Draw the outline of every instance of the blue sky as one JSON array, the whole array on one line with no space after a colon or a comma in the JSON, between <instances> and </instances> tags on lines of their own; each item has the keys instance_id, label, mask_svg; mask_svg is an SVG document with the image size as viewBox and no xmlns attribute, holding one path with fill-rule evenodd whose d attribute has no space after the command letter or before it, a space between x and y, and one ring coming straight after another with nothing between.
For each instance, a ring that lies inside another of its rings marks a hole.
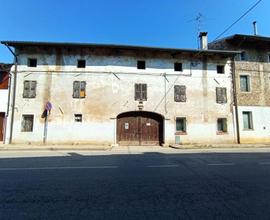
<instances>
[{"instance_id":1,"label":"blue sky","mask_svg":"<svg viewBox=\"0 0 270 220\"><path fill-rule=\"evenodd\" d=\"M197 35L198 29L202 31L208 31L209 41L214 39L258 0L226 0L222 1L212 0L0 0L1 11L0 16L1 25L0 34L0 40L48 41L67 42L102 43L154 46L163 47L190 48L197 48ZM270 36L270 20L269 18L270 0L262 0L262 2L223 36L231 35L236 33L247 34L253 34L252 23L255 19L258 24L258 31L260 35ZM13 60L9 52L4 46L0 46L0 62L12 62ZM200 14L202 15L199 24L195 18Z\"/></svg>"}]
</instances>

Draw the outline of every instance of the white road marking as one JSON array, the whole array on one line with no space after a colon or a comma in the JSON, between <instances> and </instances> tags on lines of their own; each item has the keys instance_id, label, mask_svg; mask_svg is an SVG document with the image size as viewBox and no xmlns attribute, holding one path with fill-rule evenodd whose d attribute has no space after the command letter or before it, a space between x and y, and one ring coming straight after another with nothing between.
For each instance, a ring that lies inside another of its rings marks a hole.
<instances>
[{"instance_id":1,"label":"white road marking","mask_svg":"<svg viewBox=\"0 0 270 220\"><path fill-rule=\"evenodd\" d=\"M164 164L166 165L150 165L146 167L153 168L168 168L173 167L177 167L180 165L174 164L166 164L168 165Z\"/></svg>"},{"instance_id":2,"label":"white road marking","mask_svg":"<svg viewBox=\"0 0 270 220\"><path fill-rule=\"evenodd\" d=\"M18 168L0 168L0 171L11 171L28 170L56 170L73 169L114 169L119 167L117 166L81 166L77 167L30 167L20 168L22 167Z\"/></svg>"},{"instance_id":3,"label":"white road marking","mask_svg":"<svg viewBox=\"0 0 270 220\"><path fill-rule=\"evenodd\" d=\"M233 163L213 163L209 164L206 165L210 166L231 166L236 164Z\"/></svg>"},{"instance_id":4,"label":"white road marking","mask_svg":"<svg viewBox=\"0 0 270 220\"><path fill-rule=\"evenodd\" d=\"M260 162L259 165L270 165L270 162Z\"/></svg>"}]
</instances>

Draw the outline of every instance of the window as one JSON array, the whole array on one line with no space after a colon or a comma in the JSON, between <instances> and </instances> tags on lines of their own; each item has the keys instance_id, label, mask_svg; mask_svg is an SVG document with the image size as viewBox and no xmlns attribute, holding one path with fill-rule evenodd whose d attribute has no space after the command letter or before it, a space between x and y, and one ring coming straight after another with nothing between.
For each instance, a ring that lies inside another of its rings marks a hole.
<instances>
[{"instance_id":1,"label":"window","mask_svg":"<svg viewBox=\"0 0 270 220\"><path fill-rule=\"evenodd\" d=\"M135 84L135 100L139 100L146 101L147 99L147 84Z\"/></svg>"},{"instance_id":2,"label":"window","mask_svg":"<svg viewBox=\"0 0 270 220\"><path fill-rule=\"evenodd\" d=\"M180 85L175 85L174 88L174 101L177 102L186 102L186 86Z\"/></svg>"},{"instance_id":3,"label":"window","mask_svg":"<svg viewBox=\"0 0 270 220\"><path fill-rule=\"evenodd\" d=\"M267 59L267 63L268 61L270 64L270 53L268 53Z\"/></svg>"},{"instance_id":4,"label":"window","mask_svg":"<svg viewBox=\"0 0 270 220\"><path fill-rule=\"evenodd\" d=\"M217 129L218 133L226 133L227 131L227 119L225 118L218 118L217 121Z\"/></svg>"},{"instance_id":5,"label":"window","mask_svg":"<svg viewBox=\"0 0 270 220\"><path fill-rule=\"evenodd\" d=\"M247 75L241 75L240 78L240 90L243 92L249 92L250 90L250 77Z\"/></svg>"},{"instance_id":6,"label":"window","mask_svg":"<svg viewBox=\"0 0 270 220\"><path fill-rule=\"evenodd\" d=\"M224 65L217 65L217 73L220 74L224 74Z\"/></svg>"},{"instance_id":7,"label":"window","mask_svg":"<svg viewBox=\"0 0 270 220\"><path fill-rule=\"evenodd\" d=\"M86 66L86 60L78 60L77 63L77 68L85 68Z\"/></svg>"},{"instance_id":8,"label":"window","mask_svg":"<svg viewBox=\"0 0 270 220\"><path fill-rule=\"evenodd\" d=\"M186 118L181 117L177 117L176 120L176 132L181 132L186 133Z\"/></svg>"},{"instance_id":9,"label":"window","mask_svg":"<svg viewBox=\"0 0 270 220\"><path fill-rule=\"evenodd\" d=\"M226 88L221 87L217 87L216 90L216 102L219 103L227 103L227 99Z\"/></svg>"},{"instance_id":10,"label":"window","mask_svg":"<svg viewBox=\"0 0 270 220\"><path fill-rule=\"evenodd\" d=\"M23 98L35 98L36 96L36 86L37 82L35 81L24 81L24 87L23 94Z\"/></svg>"},{"instance_id":11,"label":"window","mask_svg":"<svg viewBox=\"0 0 270 220\"><path fill-rule=\"evenodd\" d=\"M145 61L138 60L137 63L137 69L145 69L145 68L146 64L145 66Z\"/></svg>"},{"instance_id":12,"label":"window","mask_svg":"<svg viewBox=\"0 0 270 220\"><path fill-rule=\"evenodd\" d=\"M30 115L31 114L27 115L23 115L22 118L21 131L24 132L32 132L33 130L33 125L34 115Z\"/></svg>"},{"instance_id":13,"label":"window","mask_svg":"<svg viewBox=\"0 0 270 220\"><path fill-rule=\"evenodd\" d=\"M86 94L86 82L84 81L74 81L73 84L73 98L85 98Z\"/></svg>"},{"instance_id":14,"label":"window","mask_svg":"<svg viewBox=\"0 0 270 220\"><path fill-rule=\"evenodd\" d=\"M82 114L74 114L74 118L75 122L82 122Z\"/></svg>"},{"instance_id":15,"label":"window","mask_svg":"<svg viewBox=\"0 0 270 220\"><path fill-rule=\"evenodd\" d=\"M241 52L240 56L240 60L243 61L247 60L247 56L245 51Z\"/></svg>"},{"instance_id":16,"label":"window","mask_svg":"<svg viewBox=\"0 0 270 220\"><path fill-rule=\"evenodd\" d=\"M245 130L249 130L253 129L252 114L252 112L247 111L243 111L245 112L242 112L243 116L243 129Z\"/></svg>"},{"instance_id":17,"label":"window","mask_svg":"<svg viewBox=\"0 0 270 220\"><path fill-rule=\"evenodd\" d=\"M182 63L174 63L174 71L180 71L181 73L182 69Z\"/></svg>"},{"instance_id":18,"label":"window","mask_svg":"<svg viewBox=\"0 0 270 220\"><path fill-rule=\"evenodd\" d=\"M37 59L35 58L28 58L28 67L37 67Z\"/></svg>"}]
</instances>

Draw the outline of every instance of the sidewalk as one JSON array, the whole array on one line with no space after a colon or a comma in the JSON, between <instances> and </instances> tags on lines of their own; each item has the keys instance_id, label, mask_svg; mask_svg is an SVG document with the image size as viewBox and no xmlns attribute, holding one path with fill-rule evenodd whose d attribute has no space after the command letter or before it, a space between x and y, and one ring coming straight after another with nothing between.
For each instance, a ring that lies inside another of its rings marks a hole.
<instances>
[{"instance_id":1,"label":"sidewalk","mask_svg":"<svg viewBox=\"0 0 270 220\"><path fill-rule=\"evenodd\" d=\"M98 151L120 151L127 150L152 151L152 152L161 150L163 149L170 150L195 150L224 149L262 149L270 149L270 144L200 144L178 145L175 144L168 147L156 146L117 146L115 147L107 145L91 145L83 144L65 145L47 144L49 145L27 144L12 144L8 145L0 144L0 151L21 151L44 150L48 150L52 151L57 150L75 150Z\"/></svg>"}]
</instances>

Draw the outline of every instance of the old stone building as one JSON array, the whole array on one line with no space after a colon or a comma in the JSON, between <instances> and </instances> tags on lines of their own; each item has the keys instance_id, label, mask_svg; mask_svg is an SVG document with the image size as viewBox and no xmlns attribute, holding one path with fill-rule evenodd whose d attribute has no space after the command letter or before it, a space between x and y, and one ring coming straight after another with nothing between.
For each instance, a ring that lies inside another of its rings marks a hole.
<instances>
[{"instance_id":1,"label":"old stone building","mask_svg":"<svg viewBox=\"0 0 270 220\"><path fill-rule=\"evenodd\" d=\"M236 75L235 82L238 113L239 123L240 143L257 143L270 142L270 38L256 35L243 35L237 34L232 36L219 40L213 42L209 44L209 48L213 49L230 50L236 50L243 51L235 58L235 71Z\"/></svg>"},{"instance_id":2,"label":"old stone building","mask_svg":"<svg viewBox=\"0 0 270 220\"><path fill-rule=\"evenodd\" d=\"M15 103L11 103L6 138L6 143L75 143L135 145L158 145L178 143L236 143L236 133L233 121L232 76L232 66L231 60L235 55L235 51L210 50L206 48L198 50L131 46L64 43L24 42L6 41L2 43L9 47L14 47L17 60L12 69L12 85L11 96L15 98Z\"/></svg>"}]
</instances>

